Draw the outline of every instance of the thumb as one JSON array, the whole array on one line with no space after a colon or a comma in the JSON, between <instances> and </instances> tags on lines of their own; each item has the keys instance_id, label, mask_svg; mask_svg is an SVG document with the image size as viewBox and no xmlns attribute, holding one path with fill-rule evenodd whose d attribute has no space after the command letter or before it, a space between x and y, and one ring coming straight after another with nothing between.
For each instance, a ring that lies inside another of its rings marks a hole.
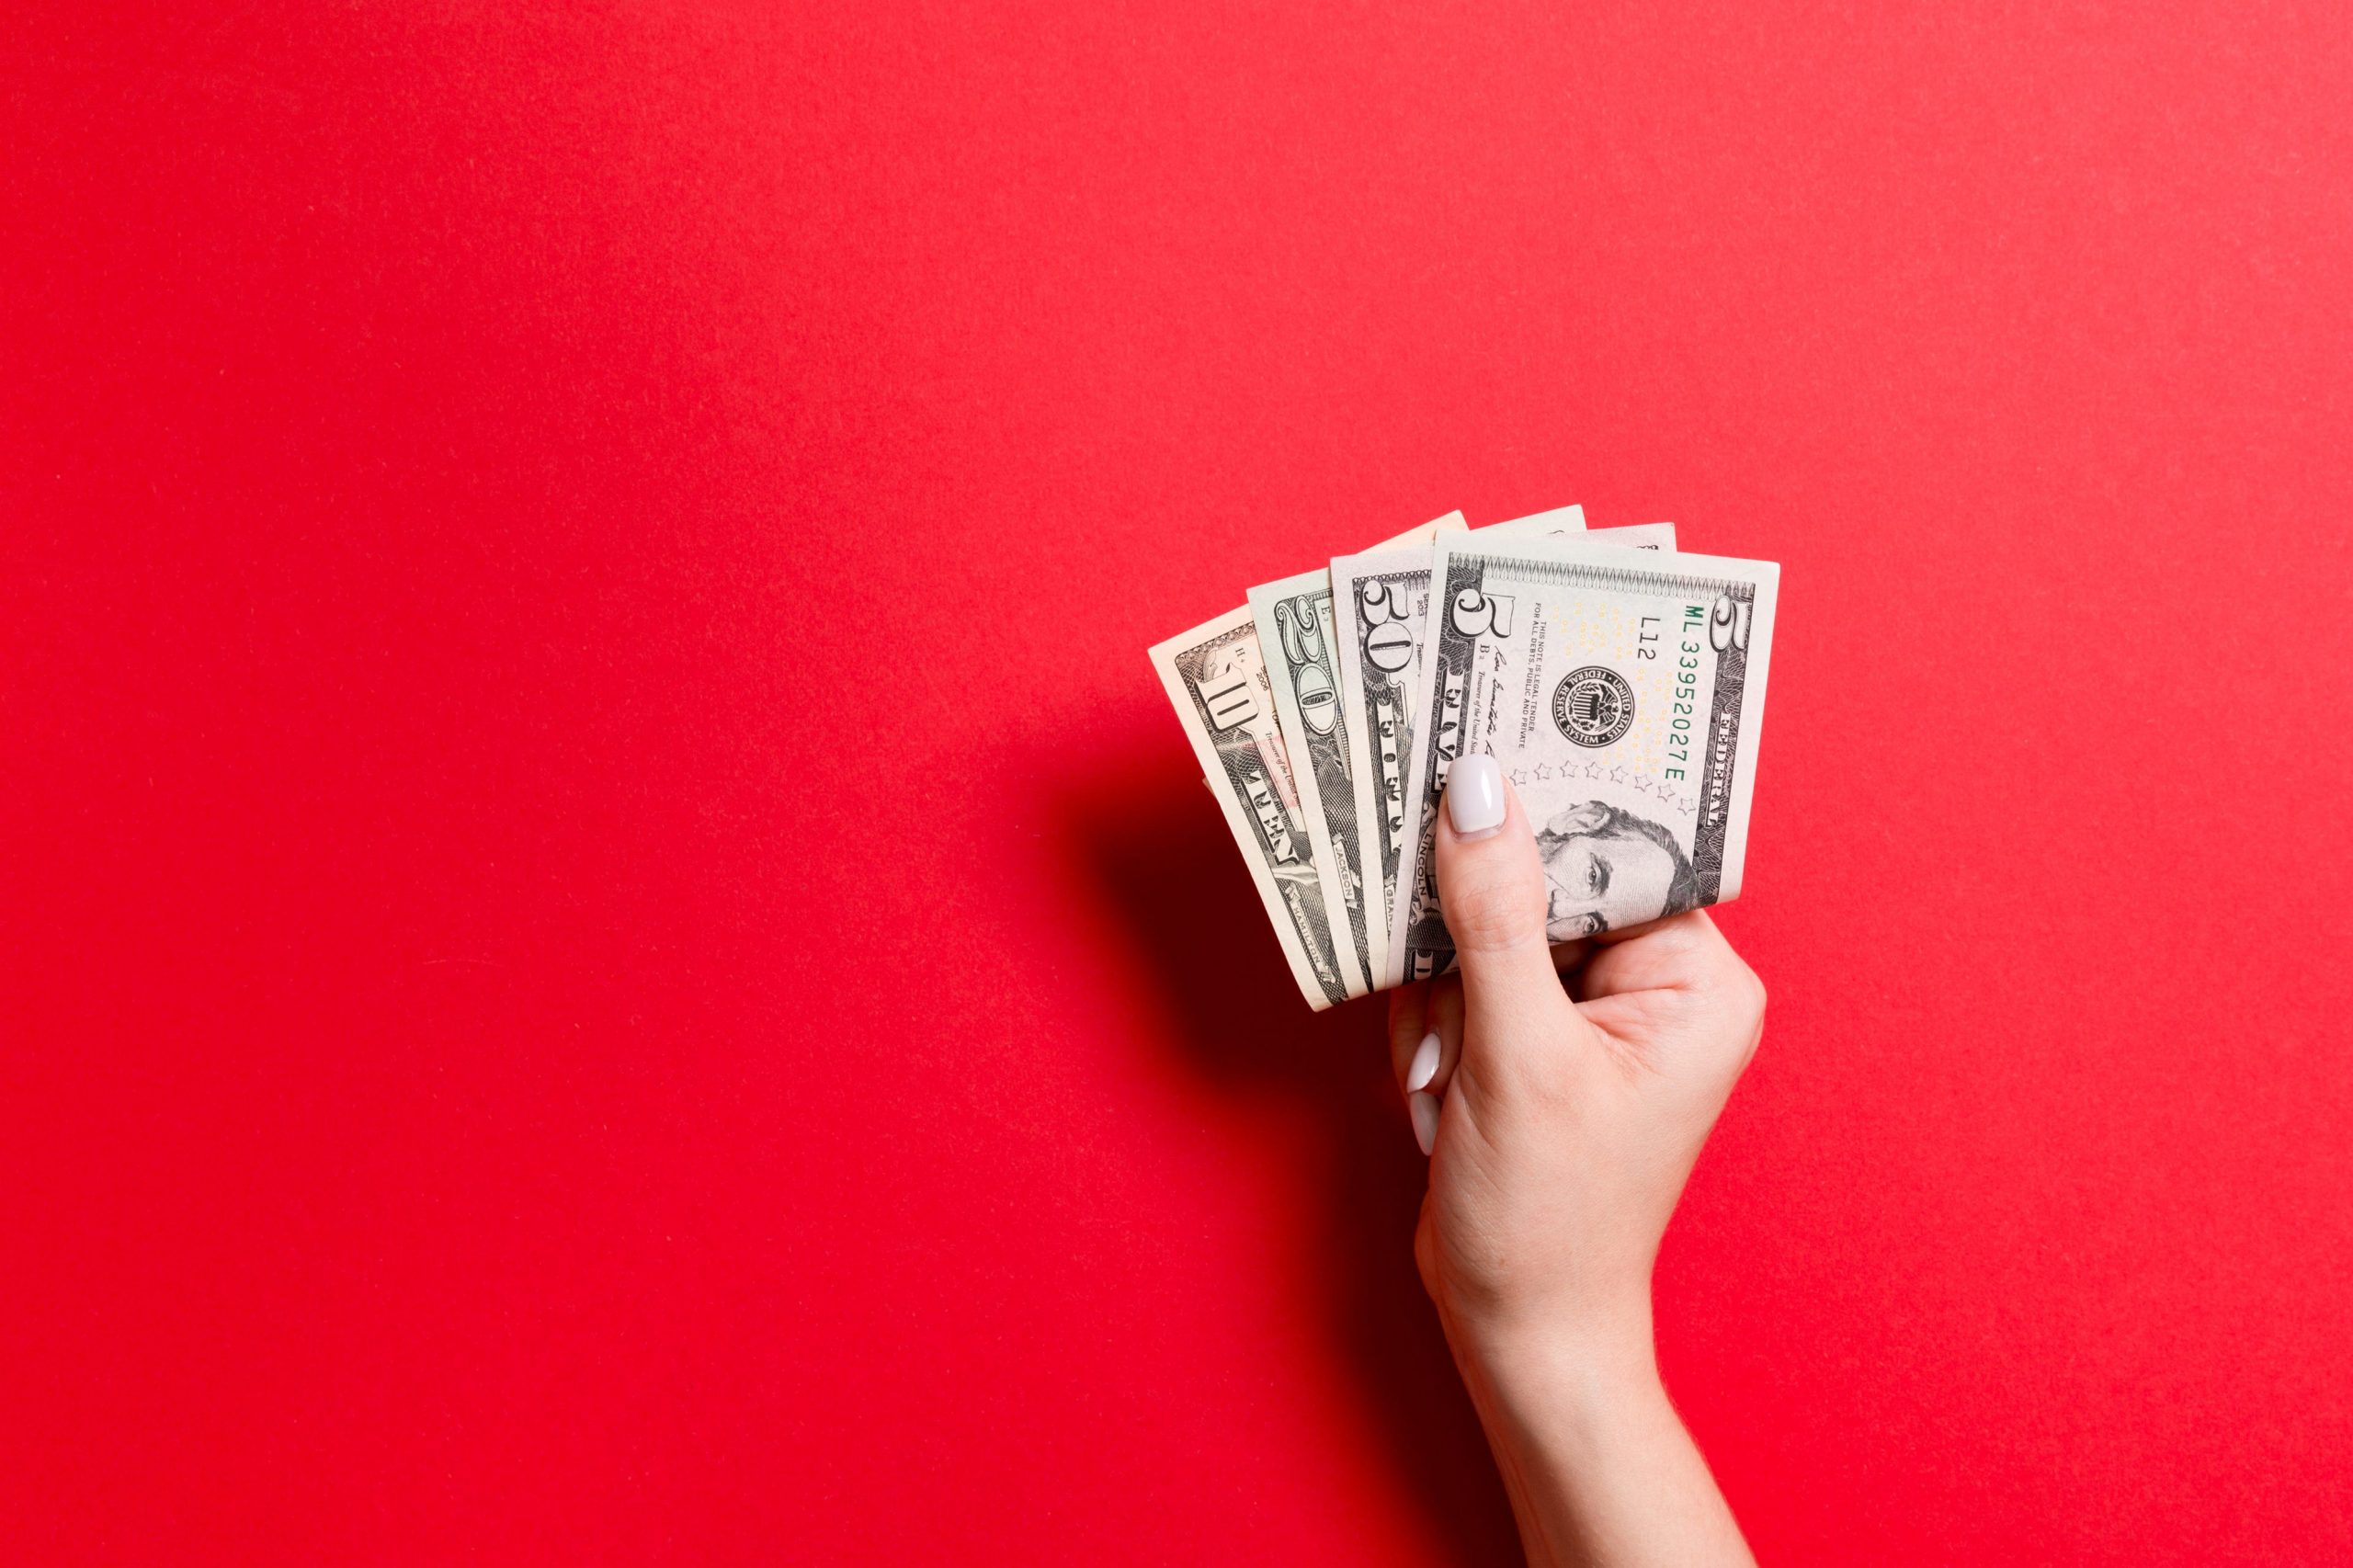
<instances>
[{"instance_id":1,"label":"thumb","mask_svg":"<svg viewBox=\"0 0 2353 1568\"><path fill-rule=\"evenodd\" d=\"M1475 1042L1508 1038L1525 1028L1557 1029L1575 1016L1553 965L1546 930L1549 904L1547 886L1530 824L1494 756L1472 754L1453 762L1436 828L1435 860L1440 907L1455 945L1464 987L1464 1050L1475 1053Z\"/></svg>"}]
</instances>

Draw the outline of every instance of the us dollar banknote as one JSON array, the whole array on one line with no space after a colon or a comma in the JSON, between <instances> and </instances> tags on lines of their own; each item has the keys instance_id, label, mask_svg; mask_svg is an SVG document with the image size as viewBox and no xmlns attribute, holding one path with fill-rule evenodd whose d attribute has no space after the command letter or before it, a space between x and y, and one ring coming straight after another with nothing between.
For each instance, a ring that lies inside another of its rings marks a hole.
<instances>
[{"instance_id":1,"label":"us dollar banknote","mask_svg":"<svg viewBox=\"0 0 2353 1568\"><path fill-rule=\"evenodd\" d=\"M1369 899L1364 834L1358 816L1348 713L1338 686L1330 572L1321 569L1250 590L1248 597L1267 664L1279 725L1292 760L1302 807L1324 886L1326 909L1345 914L1348 943L1367 984L1377 985L1389 923L1389 905ZM1468 525L1458 509L1375 545L1376 551L1412 548L1423 554L1439 533L1461 533Z\"/></svg>"},{"instance_id":2,"label":"us dollar banknote","mask_svg":"<svg viewBox=\"0 0 2353 1568\"><path fill-rule=\"evenodd\" d=\"M1431 576L1430 550L1375 551L1333 560L1330 570L1343 703L1350 748L1349 773L1367 885L1367 901L1383 927L1376 986L1397 984L1389 937L1403 867L1410 846L1406 833L1405 781L1415 731L1414 711Z\"/></svg>"},{"instance_id":3,"label":"us dollar banknote","mask_svg":"<svg viewBox=\"0 0 2353 1568\"><path fill-rule=\"evenodd\" d=\"M1731 899L1740 889L1779 571L1773 563L1679 553L1645 560L1592 538L1489 538L1490 529L1434 542L1429 610L1413 710L1419 717L1405 772L1406 848L1389 941L1392 984L1444 971L1454 960L1431 863L1436 815L1451 764L1463 754L1491 753L1512 781L1537 835L1548 881L1548 930L1556 942Z\"/></svg>"},{"instance_id":4,"label":"us dollar banknote","mask_svg":"<svg viewBox=\"0 0 2353 1568\"><path fill-rule=\"evenodd\" d=\"M1366 990L1366 980L1355 963L1352 941L1336 935L1323 877L1314 854L1279 721L1256 622L1246 604L1150 649L1151 657L1249 870L1302 994L1319 1010Z\"/></svg>"},{"instance_id":5,"label":"us dollar banknote","mask_svg":"<svg viewBox=\"0 0 2353 1568\"><path fill-rule=\"evenodd\" d=\"M1430 551L1379 551L1335 559L1330 567L1342 696L1368 903L1382 928L1375 987L1401 984L1403 954L1391 942L1402 894L1409 892L1412 837L1408 831L1406 781L1415 745L1422 642L1427 623L1432 562ZM1571 522L1582 525L1582 508L1574 506L1471 531L1467 538L1551 536ZM1587 538L1619 547L1674 551L1673 525L1654 524L1593 531Z\"/></svg>"},{"instance_id":6,"label":"us dollar banknote","mask_svg":"<svg viewBox=\"0 0 2353 1568\"><path fill-rule=\"evenodd\" d=\"M1349 723L1339 686L1334 645L1332 580L1329 570L1318 570L1249 589L1248 599L1267 662L1278 724L1294 766L1295 782L1313 853L1323 876L1326 909L1334 910L1359 973L1373 984L1381 971L1376 944L1386 941L1387 909L1384 903L1377 920L1370 915L1351 768Z\"/></svg>"}]
</instances>

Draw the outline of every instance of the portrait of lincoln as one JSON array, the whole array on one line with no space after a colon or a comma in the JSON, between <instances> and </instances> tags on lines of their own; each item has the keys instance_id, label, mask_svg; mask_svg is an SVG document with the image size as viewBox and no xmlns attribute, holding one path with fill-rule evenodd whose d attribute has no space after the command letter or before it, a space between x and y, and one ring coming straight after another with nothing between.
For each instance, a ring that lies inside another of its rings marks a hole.
<instances>
[{"instance_id":1,"label":"portrait of lincoln","mask_svg":"<svg viewBox=\"0 0 2353 1568\"><path fill-rule=\"evenodd\" d=\"M1699 901L1699 881L1688 858L1667 827L1603 801L1590 800L1555 813L1535 833L1548 883L1548 937L1557 943L1636 925L1693 908Z\"/></svg>"}]
</instances>

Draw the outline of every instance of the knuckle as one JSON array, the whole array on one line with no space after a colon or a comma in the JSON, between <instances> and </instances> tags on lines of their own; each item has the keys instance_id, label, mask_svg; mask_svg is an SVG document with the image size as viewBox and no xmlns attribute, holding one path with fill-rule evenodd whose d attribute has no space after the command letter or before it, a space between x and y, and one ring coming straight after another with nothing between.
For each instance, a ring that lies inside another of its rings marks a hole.
<instances>
[{"instance_id":1,"label":"knuckle","mask_svg":"<svg viewBox=\"0 0 2353 1568\"><path fill-rule=\"evenodd\" d=\"M1736 1034L1746 1041L1747 1053L1752 1054L1761 1038L1768 998L1767 990L1761 979L1745 963L1737 963L1727 986L1726 1007L1728 1020Z\"/></svg>"},{"instance_id":2,"label":"knuckle","mask_svg":"<svg viewBox=\"0 0 2353 1568\"><path fill-rule=\"evenodd\" d=\"M1762 980L1745 961L1728 951L1720 986L1729 1006L1744 1014L1761 1015L1767 1003L1767 993Z\"/></svg>"},{"instance_id":3,"label":"knuckle","mask_svg":"<svg viewBox=\"0 0 2353 1568\"><path fill-rule=\"evenodd\" d=\"M1447 891L1441 904L1447 925L1459 949L1487 950L1513 946L1544 933L1544 905L1539 879L1526 869L1502 866L1466 867Z\"/></svg>"},{"instance_id":4,"label":"knuckle","mask_svg":"<svg viewBox=\"0 0 2353 1568\"><path fill-rule=\"evenodd\" d=\"M1713 964L1711 989L1717 994L1721 1005L1736 1017L1751 1023L1762 1017L1768 1000L1766 985L1752 967L1726 944L1717 944L1718 961Z\"/></svg>"},{"instance_id":5,"label":"knuckle","mask_svg":"<svg viewBox=\"0 0 2353 1568\"><path fill-rule=\"evenodd\" d=\"M1427 1291L1435 1299L1440 1292L1441 1271L1435 1222L1426 1210L1425 1215L1416 1227L1413 1250L1417 1271Z\"/></svg>"},{"instance_id":6,"label":"knuckle","mask_svg":"<svg viewBox=\"0 0 2353 1568\"><path fill-rule=\"evenodd\" d=\"M1743 1009L1752 1019L1761 1019L1768 1006L1768 992L1761 977L1744 960L1736 960L1736 988Z\"/></svg>"}]
</instances>

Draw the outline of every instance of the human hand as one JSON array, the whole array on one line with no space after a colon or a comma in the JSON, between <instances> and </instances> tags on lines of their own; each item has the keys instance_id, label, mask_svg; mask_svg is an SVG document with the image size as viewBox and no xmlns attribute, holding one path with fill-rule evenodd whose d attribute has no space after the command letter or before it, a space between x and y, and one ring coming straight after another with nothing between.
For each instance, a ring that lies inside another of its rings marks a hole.
<instances>
[{"instance_id":1,"label":"human hand","mask_svg":"<svg viewBox=\"0 0 2353 1568\"><path fill-rule=\"evenodd\" d=\"M1556 1355L1565 1341L1649 1364L1651 1271L1661 1238L1699 1150L1761 1035L1765 989L1701 911L1550 946L1547 910L1555 902L1525 812L1489 756L1457 761L1437 829L1436 869L1442 906L1459 954L1457 972L1392 994L1392 1057L1432 1167L1416 1237L1416 1262L1459 1356L1484 1361L1536 1346Z\"/></svg>"},{"instance_id":2,"label":"human hand","mask_svg":"<svg viewBox=\"0 0 2353 1568\"><path fill-rule=\"evenodd\" d=\"M1752 1562L1736 1524L1659 1381L1652 1340L1650 1282L1658 1244L1700 1147L1762 1034L1764 987L1699 910L1615 931L1597 911L1613 879L1573 866L1547 870L1522 808L1490 756L1456 761L1437 830L1436 873L1459 971L1392 997L1392 1055L1432 1170L1416 1234L1416 1260L1492 1443L1531 1564L1738 1565ZM1579 934L1556 949L1551 935Z\"/></svg>"}]
</instances>

